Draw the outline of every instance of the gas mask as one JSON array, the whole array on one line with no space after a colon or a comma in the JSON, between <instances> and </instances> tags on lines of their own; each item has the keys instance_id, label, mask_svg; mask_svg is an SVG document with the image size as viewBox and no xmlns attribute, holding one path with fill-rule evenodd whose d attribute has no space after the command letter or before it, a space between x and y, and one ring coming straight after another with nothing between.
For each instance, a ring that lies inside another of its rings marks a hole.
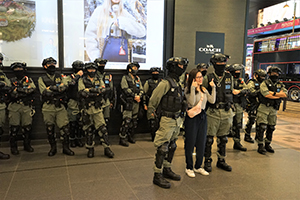
<instances>
[{"instance_id":1,"label":"gas mask","mask_svg":"<svg viewBox=\"0 0 300 200\"><path fill-rule=\"evenodd\" d=\"M87 71L88 76L92 78L94 78L96 74L96 71L91 72Z\"/></svg>"},{"instance_id":2,"label":"gas mask","mask_svg":"<svg viewBox=\"0 0 300 200\"><path fill-rule=\"evenodd\" d=\"M25 73L24 70L15 70L14 73L17 78L17 79L21 80L23 78Z\"/></svg>"},{"instance_id":3,"label":"gas mask","mask_svg":"<svg viewBox=\"0 0 300 200\"><path fill-rule=\"evenodd\" d=\"M46 70L49 75L54 75L55 73L55 69L56 71L55 66L56 65L52 65L48 66Z\"/></svg>"},{"instance_id":4,"label":"gas mask","mask_svg":"<svg viewBox=\"0 0 300 200\"><path fill-rule=\"evenodd\" d=\"M137 75L138 70L135 70L131 69L131 74L135 76L136 75Z\"/></svg>"}]
</instances>

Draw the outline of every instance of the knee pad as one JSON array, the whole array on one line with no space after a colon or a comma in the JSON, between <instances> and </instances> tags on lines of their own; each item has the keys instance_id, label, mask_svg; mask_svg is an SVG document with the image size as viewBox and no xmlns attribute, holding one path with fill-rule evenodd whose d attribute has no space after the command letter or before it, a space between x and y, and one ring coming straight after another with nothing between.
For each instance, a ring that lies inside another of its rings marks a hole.
<instances>
[{"instance_id":1,"label":"knee pad","mask_svg":"<svg viewBox=\"0 0 300 200\"><path fill-rule=\"evenodd\" d=\"M109 120L109 118L104 118L106 124L108 124Z\"/></svg>"},{"instance_id":2,"label":"knee pad","mask_svg":"<svg viewBox=\"0 0 300 200\"><path fill-rule=\"evenodd\" d=\"M169 145L169 150L171 151L175 151L177 147L176 140L172 140Z\"/></svg>"},{"instance_id":3,"label":"knee pad","mask_svg":"<svg viewBox=\"0 0 300 200\"><path fill-rule=\"evenodd\" d=\"M60 129L64 134L69 135L70 131L69 130L69 124L64 126Z\"/></svg>"},{"instance_id":4,"label":"knee pad","mask_svg":"<svg viewBox=\"0 0 300 200\"><path fill-rule=\"evenodd\" d=\"M226 136L222 136L218 137L218 138L220 142L220 144L226 144L228 141L228 137Z\"/></svg>"},{"instance_id":5,"label":"knee pad","mask_svg":"<svg viewBox=\"0 0 300 200\"><path fill-rule=\"evenodd\" d=\"M132 120L133 126L133 128L137 128L138 124L137 118L133 118Z\"/></svg>"},{"instance_id":6,"label":"knee pad","mask_svg":"<svg viewBox=\"0 0 300 200\"><path fill-rule=\"evenodd\" d=\"M127 116L124 120L124 122L123 122L125 127L130 127L131 125L131 121L132 119L128 117Z\"/></svg>"},{"instance_id":7,"label":"knee pad","mask_svg":"<svg viewBox=\"0 0 300 200\"><path fill-rule=\"evenodd\" d=\"M89 126L87 129L88 134L89 133L93 133L94 129L94 127L93 126Z\"/></svg>"},{"instance_id":8,"label":"knee pad","mask_svg":"<svg viewBox=\"0 0 300 200\"><path fill-rule=\"evenodd\" d=\"M261 130L266 130L267 128L267 124L261 123L260 122L259 126Z\"/></svg>"},{"instance_id":9,"label":"knee pad","mask_svg":"<svg viewBox=\"0 0 300 200\"><path fill-rule=\"evenodd\" d=\"M267 125L267 129L268 129L273 132L275 129L275 125Z\"/></svg>"},{"instance_id":10,"label":"knee pad","mask_svg":"<svg viewBox=\"0 0 300 200\"><path fill-rule=\"evenodd\" d=\"M206 140L206 144L207 146L211 146L212 145L214 141L213 136L207 136Z\"/></svg>"},{"instance_id":11,"label":"knee pad","mask_svg":"<svg viewBox=\"0 0 300 200\"><path fill-rule=\"evenodd\" d=\"M166 154L168 152L169 142L165 142L165 143L157 148L157 151L163 154Z\"/></svg>"},{"instance_id":12,"label":"knee pad","mask_svg":"<svg viewBox=\"0 0 300 200\"><path fill-rule=\"evenodd\" d=\"M48 124L47 123L46 128L48 135L53 135L54 133L54 126L55 128L54 124Z\"/></svg>"},{"instance_id":13,"label":"knee pad","mask_svg":"<svg viewBox=\"0 0 300 200\"><path fill-rule=\"evenodd\" d=\"M19 130L19 126L11 126L10 129L10 135L13 136L17 136Z\"/></svg>"},{"instance_id":14,"label":"knee pad","mask_svg":"<svg viewBox=\"0 0 300 200\"><path fill-rule=\"evenodd\" d=\"M32 128L32 127L31 123L30 125L23 126L22 128L24 131L25 132L30 132Z\"/></svg>"},{"instance_id":15,"label":"knee pad","mask_svg":"<svg viewBox=\"0 0 300 200\"><path fill-rule=\"evenodd\" d=\"M103 132L103 135L107 133L108 132L106 126L105 125L101 125L103 126L99 127L99 132L100 130L102 134Z\"/></svg>"}]
</instances>

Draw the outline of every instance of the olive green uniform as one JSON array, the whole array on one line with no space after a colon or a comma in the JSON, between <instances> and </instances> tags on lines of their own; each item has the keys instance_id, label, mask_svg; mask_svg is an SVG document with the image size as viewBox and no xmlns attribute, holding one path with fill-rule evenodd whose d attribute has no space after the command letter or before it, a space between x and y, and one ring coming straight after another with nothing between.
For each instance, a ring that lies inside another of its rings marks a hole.
<instances>
[{"instance_id":1,"label":"olive green uniform","mask_svg":"<svg viewBox=\"0 0 300 200\"><path fill-rule=\"evenodd\" d=\"M158 149L165 146L170 150L172 149L174 154L174 152L176 148L176 141L180 132L180 126L182 125L183 121L182 117L180 117L181 111L182 110L178 110L178 112L173 114L174 117L166 116L163 115L161 118L160 123L159 129L156 131L156 135L154 141L154 146ZM166 95L171 88L171 86L168 80L162 80L157 87L153 92L149 102L147 114L148 119L154 119L154 116L151 114L156 112L155 111L160 103L164 95ZM164 158L163 165L162 163L163 168L167 168L171 167L171 160L165 159ZM158 168L155 163L153 169L155 173L160 173L162 172L162 168ZM181 87L180 84L177 83L178 86ZM172 148L170 147L172 144Z\"/></svg>"},{"instance_id":2,"label":"olive green uniform","mask_svg":"<svg viewBox=\"0 0 300 200\"><path fill-rule=\"evenodd\" d=\"M273 105L265 102L260 98L260 104L257 110L257 120L256 118L257 123L260 127L259 133L258 133L256 137L256 142L257 140L258 144L263 144L263 134L266 129L266 134L265 143L271 144L273 132L275 129L277 118L277 111L279 107L281 100L277 98L277 105ZM283 91L287 96L287 90L281 82L278 82L274 84L270 79L266 79L260 86L260 92L263 97L261 97L267 99L265 96L269 94L269 91L275 92L271 90L267 87L268 82L266 81L270 81L270 87L275 86L276 90L277 93L281 91ZM274 108L277 107L276 109Z\"/></svg>"},{"instance_id":3,"label":"olive green uniform","mask_svg":"<svg viewBox=\"0 0 300 200\"><path fill-rule=\"evenodd\" d=\"M7 94L11 86L11 82L10 81L6 76L2 70L0 70L0 81L2 86L0 88L0 107L0 141L3 134L3 128L5 124L6 118L6 105L5 101L7 100Z\"/></svg>"}]
</instances>

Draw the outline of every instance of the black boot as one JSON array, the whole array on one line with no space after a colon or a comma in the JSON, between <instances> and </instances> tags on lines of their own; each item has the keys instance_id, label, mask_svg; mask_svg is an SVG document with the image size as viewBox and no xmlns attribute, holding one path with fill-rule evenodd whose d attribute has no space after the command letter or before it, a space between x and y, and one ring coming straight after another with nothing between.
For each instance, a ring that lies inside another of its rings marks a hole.
<instances>
[{"instance_id":1,"label":"black boot","mask_svg":"<svg viewBox=\"0 0 300 200\"><path fill-rule=\"evenodd\" d=\"M10 143L11 153L14 155L18 155L19 153L17 143L17 135L19 131L19 126L11 126L10 129Z\"/></svg>"},{"instance_id":2,"label":"black boot","mask_svg":"<svg viewBox=\"0 0 300 200\"><path fill-rule=\"evenodd\" d=\"M81 139L82 138L76 138L75 141L75 145L79 147L83 147L84 145Z\"/></svg>"},{"instance_id":3,"label":"black boot","mask_svg":"<svg viewBox=\"0 0 300 200\"><path fill-rule=\"evenodd\" d=\"M153 182L154 184L159 186L160 187L165 188L167 189L171 187L170 181L169 183L166 179L165 179L161 173L154 173Z\"/></svg>"},{"instance_id":4,"label":"black boot","mask_svg":"<svg viewBox=\"0 0 300 200\"><path fill-rule=\"evenodd\" d=\"M136 140L134 138L134 128L130 128L127 134L128 134L128 142L134 144L136 143Z\"/></svg>"},{"instance_id":5,"label":"black boot","mask_svg":"<svg viewBox=\"0 0 300 200\"><path fill-rule=\"evenodd\" d=\"M177 174L176 174L172 171L170 167L164 167L163 170L163 175L166 179L167 178L177 181L180 181L181 180L181 176Z\"/></svg>"},{"instance_id":6,"label":"black boot","mask_svg":"<svg viewBox=\"0 0 300 200\"><path fill-rule=\"evenodd\" d=\"M204 164L204 168L207 172L211 172L212 171L211 162L212 164L212 159L210 158L205 158Z\"/></svg>"},{"instance_id":7,"label":"black boot","mask_svg":"<svg viewBox=\"0 0 300 200\"><path fill-rule=\"evenodd\" d=\"M77 123L76 121L71 121L69 122L70 126L70 137L69 139L70 143L70 147L75 148L77 145L76 146L75 135L78 128Z\"/></svg>"},{"instance_id":8,"label":"black boot","mask_svg":"<svg viewBox=\"0 0 300 200\"><path fill-rule=\"evenodd\" d=\"M218 158L217 165L216 164L217 167L226 171L230 171L228 172L232 171L232 167L228 165L225 161L225 159Z\"/></svg>"},{"instance_id":9,"label":"black boot","mask_svg":"<svg viewBox=\"0 0 300 200\"><path fill-rule=\"evenodd\" d=\"M93 158L94 156L94 148L93 147L91 148L87 148L88 150L87 157L89 158Z\"/></svg>"},{"instance_id":10,"label":"black boot","mask_svg":"<svg viewBox=\"0 0 300 200\"><path fill-rule=\"evenodd\" d=\"M62 145L63 149L63 154L70 155L68 156L73 156L74 154L74 153L69 147L69 135L66 134L66 131L65 134L63 136L63 143L62 141L63 147Z\"/></svg>"},{"instance_id":11,"label":"black boot","mask_svg":"<svg viewBox=\"0 0 300 200\"><path fill-rule=\"evenodd\" d=\"M24 146L24 150L28 152L34 152L34 150L31 145L31 141L30 137L32 132L32 126L30 125L23 127L23 136L24 140L23 144Z\"/></svg>"},{"instance_id":12,"label":"black boot","mask_svg":"<svg viewBox=\"0 0 300 200\"><path fill-rule=\"evenodd\" d=\"M265 142L265 147L266 151L271 152L269 153L274 153L275 151L274 150L270 145L270 143Z\"/></svg>"},{"instance_id":13,"label":"black boot","mask_svg":"<svg viewBox=\"0 0 300 200\"><path fill-rule=\"evenodd\" d=\"M57 152L57 147L55 139L52 140L51 138L51 142L49 139L49 142L51 147L49 153L48 151L48 156L54 156Z\"/></svg>"},{"instance_id":14,"label":"black boot","mask_svg":"<svg viewBox=\"0 0 300 200\"><path fill-rule=\"evenodd\" d=\"M246 134L245 133L244 140L245 141L249 143L254 143L254 141L251 137L250 135Z\"/></svg>"},{"instance_id":15,"label":"black boot","mask_svg":"<svg viewBox=\"0 0 300 200\"><path fill-rule=\"evenodd\" d=\"M257 152L263 155L267 154L266 153L266 150L263 145L264 144L258 144L258 148Z\"/></svg>"},{"instance_id":16,"label":"black boot","mask_svg":"<svg viewBox=\"0 0 300 200\"><path fill-rule=\"evenodd\" d=\"M0 152L0 159L9 159L10 157L10 155L9 154L5 154L2 152Z\"/></svg>"},{"instance_id":17,"label":"black boot","mask_svg":"<svg viewBox=\"0 0 300 200\"><path fill-rule=\"evenodd\" d=\"M107 156L109 158L113 158L114 156L114 154L110 148L111 147L106 147L105 149L104 147L104 152L105 156Z\"/></svg>"},{"instance_id":18,"label":"black boot","mask_svg":"<svg viewBox=\"0 0 300 200\"><path fill-rule=\"evenodd\" d=\"M46 124L46 129L48 137L48 139L50 146L51 147L49 153L48 151L48 156L54 156L57 152L57 148L55 135L54 130L54 125L49 125L51 124L47 125Z\"/></svg>"},{"instance_id":19,"label":"black boot","mask_svg":"<svg viewBox=\"0 0 300 200\"><path fill-rule=\"evenodd\" d=\"M129 144L126 140L125 138L120 138L119 143L119 145L127 147L129 146Z\"/></svg>"},{"instance_id":20,"label":"black boot","mask_svg":"<svg viewBox=\"0 0 300 200\"><path fill-rule=\"evenodd\" d=\"M129 125L131 121L131 119L127 118L125 120L124 118L122 125L120 129L120 132L119 137L120 135L119 145L127 147L129 146L129 143L125 140L127 140L126 136L127 138L127 133L129 129Z\"/></svg>"},{"instance_id":21,"label":"black boot","mask_svg":"<svg viewBox=\"0 0 300 200\"><path fill-rule=\"evenodd\" d=\"M233 148L237 150L243 151L247 151L247 148L243 147L241 143L239 142L234 142L234 144Z\"/></svg>"}]
</instances>

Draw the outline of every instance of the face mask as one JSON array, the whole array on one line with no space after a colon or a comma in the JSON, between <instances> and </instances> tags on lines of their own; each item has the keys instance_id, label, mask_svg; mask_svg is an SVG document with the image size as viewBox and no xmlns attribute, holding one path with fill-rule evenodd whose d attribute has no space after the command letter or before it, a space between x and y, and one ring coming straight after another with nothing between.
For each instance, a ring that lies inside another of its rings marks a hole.
<instances>
[{"instance_id":1,"label":"face mask","mask_svg":"<svg viewBox=\"0 0 300 200\"><path fill-rule=\"evenodd\" d=\"M104 71L104 66L98 66L98 70L102 75Z\"/></svg>"},{"instance_id":2,"label":"face mask","mask_svg":"<svg viewBox=\"0 0 300 200\"><path fill-rule=\"evenodd\" d=\"M92 78L94 78L96 74L96 72L87 72L88 76Z\"/></svg>"},{"instance_id":3,"label":"face mask","mask_svg":"<svg viewBox=\"0 0 300 200\"><path fill-rule=\"evenodd\" d=\"M262 82L266 79L258 76L257 78L258 82L262 83Z\"/></svg>"},{"instance_id":4,"label":"face mask","mask_svg":"<svg viewBox=\"0 0 300 200\"><path fill-rule=\"evenodd\" d=\"M74 72L77 73L81 70L83 70L83 68L76 68L75 67Z\"/></svg>"},{"instance_id":5,"label":"face mask","mask_svg":"<svg viewBox=\"0 0 300 200\"><path fill-rule=\"evenodd\" d=\"M178 66L176 66L174 70L174 72L178 77L182 75L185 71L185 68L181 68Z\"/></svg>"},{"instance_id":6,"label":"face mask","mask_svg":"<svg viewBox=\"0 0 300 200\"><path fill-rule=\"evenodd\" d=\"M48 66L46 70L49 75L54 75L55 73L55 66L53 65L49 65L51 66Z\"/></svg>"},{"instance_id":7,"label":"face mask","mask_svg":"<svg viewBox=\"0 0 300 200\"><path fill-rule=\"evenodd\" d=\"M279 77L276 75L273 75L269 76L269 77L273 83L276 83L277 82Z\"/></svg>"},{"instance_id":8,"label":"face mask","mask_svg":"<svg viewBox=\"0 0 300 200\"><path fill-rule=\"evenodd\" d=\"M138 70L135 70L131 69L131 74L135 76L137 74Z\"/></svg>"},{"instance_id":9,"label":"face mask","mask_svg":"<svg viewBox=\"0 0 300 200\"><path fill-rule=\"evenodd\" d=\"M240 77L240 73L235 73L234 76L234 78L239 78Z\"/></svg>"},{"instance_id":10,"label":"face mask","mask_svg":"<svg viewBox=\"0 0 300 200\"><path fill-rule=\"evenodd\" d=\"M222 76L225 70L225 66L227 65L219 65L215 64L214 66L215 70L215 72L218 76Z\"/></svg>"},{"instance_id":11,"label":"face mask","mask_svg":"<svg viewBox=\"0 0 300 200\"><path fill-rule=\"evenodd\" d=\"M22 70L17 70L19 71L14 71L15 76L16 74L17 79L19 79L19 80L23 78L24 76L24 71Z\"/></svg>"},{"instance_id":12,"label":"face mask","mask_svg":"<svg viewBox=\"0 0 300 200\"><path fill-rule=\"evenodd\" d=\"M203 70L205 71L201 71L201 73L203 77L207 74L207 70Z\"/></svg>"},{"instance_id":13,"label":"face mask","mask_svg":"<svg viewBox=\"0 0 300 200\"><path fill-rule=\"evenodd\" d=\"M159 74L152 74L152 79L154 80L158 80L159 76Z\"/></svg>"}]
</instances>

